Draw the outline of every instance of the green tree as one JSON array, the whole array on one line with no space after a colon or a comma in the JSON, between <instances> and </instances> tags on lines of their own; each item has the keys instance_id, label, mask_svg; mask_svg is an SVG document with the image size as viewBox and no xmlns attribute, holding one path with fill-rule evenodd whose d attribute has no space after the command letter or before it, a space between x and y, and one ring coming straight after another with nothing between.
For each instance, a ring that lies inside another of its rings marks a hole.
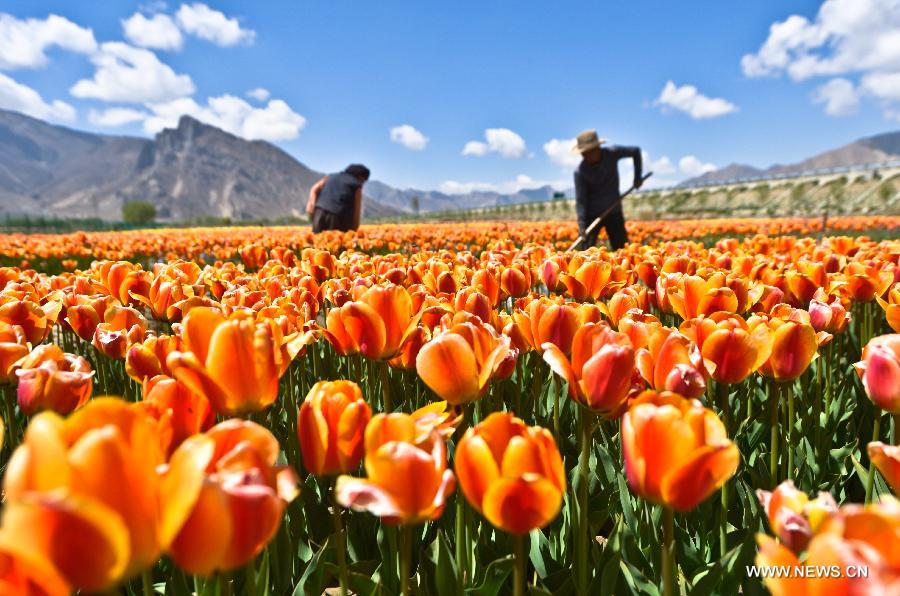
<instances>
[{"instance_id":1,"label":"green tree","mask_svg":"<svg viewBox=\"0 0 900 596\"><path fill-rule=\"evenodd\" d=\"M156 207L151 203L144 201L129 201L122 204L122 210L123 222L131 224L145 224L152 223L156 216Z\"/></svg>"}]
</instances>

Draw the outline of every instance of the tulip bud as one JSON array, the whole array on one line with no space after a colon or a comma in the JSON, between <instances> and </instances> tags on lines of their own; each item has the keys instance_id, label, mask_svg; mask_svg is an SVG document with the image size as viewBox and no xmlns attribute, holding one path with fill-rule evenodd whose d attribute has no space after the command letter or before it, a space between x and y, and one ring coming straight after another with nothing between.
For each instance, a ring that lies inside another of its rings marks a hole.
<instances>
[{"instance_id":1,"label":"tulip bud","mask_svg":"<svg viewBox=\"0 0 900 596\"><path fill-rule=\"evenodd\" d=\"M469 503L495 526L509 533L520 535L545 526L555 519L560 509L566 488L565 474L561 457L551 433L540 427L530 427L512 414L498 412L490 415L483 421L467 431L458 444L455 457L455 468L462 491Z\"/></svg>"},{"instance_id":2,"label":"tulip bud","mask_svg":"<svg viewBox=\"0 0 900 596\"><path fill-rule=\"evenodd\" d=\"M869 398L880 408L893 414L900 414L900 334L889 334L873 338L865 347L862 354L863 360L853 365L863 381L864 387Z\"/></svg>"},{"instance_id":3,"label":"tulip bud","mask_svg":"<svg viewBox=\"0 0 900 596\"><path fill-rule=\"evenodd\" d=\"M740 456L736 445L728 439L724 426L715 413L705 408L697 400L689 400L675 394L648 391L632 401L622 420L621 441L628 483L632 491L651 502L664 505L679 511L690 511L722 486L736 471Z\"/></svg>"},{"instance_id":4,"label":"tulip bud","mask_svg":"<svg viewBox=\"0 0 900 596\"><path fill-rule=\"evenodd\" d=\"M328 476L351 472L357 469L364 454L364 431L371 417L371 409L364 400L360 388L351 381L340 380L331 382L321 381L313 386L299 410L297 430L305 466L310 473L319 476Z\"/></svg>"},{"instance_id":5,"label":"tulip bud","mask_svg":"<svg viewBox=\"0 0 900 596\"><path fill-rule=\"evenodd\" d=\"M87 360L77 355L64 353L55 346L41 346L41 348L56 348L55 350L37 349L33 352L39 352L46 357L31 358L27 357L21 361L26 365L16 371L18 379L17 400L19 407L24 414L30 416L44 410L50 410L62 415L67 415L85 403L91 395L93 372Z\"/></svg>"}]
</instances>

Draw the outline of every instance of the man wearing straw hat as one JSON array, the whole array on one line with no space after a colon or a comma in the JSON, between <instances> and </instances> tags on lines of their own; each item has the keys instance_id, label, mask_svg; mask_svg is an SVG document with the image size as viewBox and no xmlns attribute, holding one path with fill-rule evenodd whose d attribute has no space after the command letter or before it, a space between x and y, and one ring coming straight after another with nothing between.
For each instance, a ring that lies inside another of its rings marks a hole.
<instances>
[{"instance_id":1,"label":"man wearing straw hat","mask_svg":"<svg viewBox=\"0 0 900 596\"><path fill-rule=\"evenodd\" d=\"M640 188L642 181L642 163L641 152L638 147L613 146L603 147L605 139L599 139L596 130L589 129L584 131L578 135L573 152L582 154L582 160L574 174L576 201L576 209L580 235L585 237L582 249L596 245L599 226L589 233L585 234L589 225L607 209L619 202L620 196L618 160L629 157L633 160L634 178L634 188ZM628 241L623 212L620 205L615 208L602 220L600 225L606 230L612 250L616 250L623 247Z\"/></svg>"}]
</instances>

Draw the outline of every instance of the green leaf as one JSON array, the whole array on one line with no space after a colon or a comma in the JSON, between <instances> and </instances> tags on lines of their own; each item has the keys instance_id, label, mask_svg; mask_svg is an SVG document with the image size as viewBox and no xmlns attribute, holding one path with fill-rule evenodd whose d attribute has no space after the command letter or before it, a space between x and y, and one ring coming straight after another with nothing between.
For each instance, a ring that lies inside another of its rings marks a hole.
<instances>
[{"instance_id":1,"label":"green leaf","mask_svg":"<svg viewBox=\"0 0 900 596\"><path fill-rule=\"evenodd\" d=\"M495 560L490 563L485 571L485 578L479 586L466 590L466 594L473 596L497 596L513 569L513 558L510 556Z\"/></svg>"},{"instance_id":2,"label":"green leaf","mask_svg":"<svg viewBox=\"0 0 900 596\"><path fill-rule=\"evenodd\" d=\"M318 596L322 594L324 590L323 582L324 570L324 566L320 563L328 545L327 543L321 546L308 563L300 579L293 592L293 596Z\"/></svg>"},{"instance_id":3,"label":"green leaf","mask_svg":"<svg viewBox=\"0 0 900 596\"><path fill-rule=\"evenodd\" d=\"M456 596L460 591L460 580L453 549L450 544L445 532L439 531L436 541L437 547L436 570L436 588L438 596Z\"/></svg>"}]
</instances>

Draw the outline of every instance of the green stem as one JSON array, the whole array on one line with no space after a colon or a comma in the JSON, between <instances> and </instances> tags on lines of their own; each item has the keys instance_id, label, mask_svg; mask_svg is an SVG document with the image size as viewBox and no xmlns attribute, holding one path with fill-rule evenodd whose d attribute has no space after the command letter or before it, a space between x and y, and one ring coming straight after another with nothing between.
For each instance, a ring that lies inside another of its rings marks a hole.
<instances>
[{"instance_id":1,"label":"green stem","mask_svg":"<svg viewBox=\"0 0 900 596\"><path fill-rule=\"evenodd\" d=\"M898 438L900 438L900 430L897 428L900 427L900 413L895 413L892 415L893 425L891 431L890 440L892 445L897 445Z\"/></svg>"},{"instance_id":2,"label":"green stem","mask_svg":"<svg viewBox=\"0 0 900 596\"><path fill-rule=\"evenodd\" d=\"M18 444L18 430L16 416L16 395L15 388L11 385L3 385L2 392L2 398L4 402L6 417L5 423L8 431L8 439L9 453L14 452Z\"/></svg>"},{"instance_id":3,"label":"green stem","mask_svg":"<svg viewBox=\"0 0 900 596\"><path fill-rule=\"evenodd\" d=\"M335 539L337 560L339 568L339 576L340 592L341 596L346 596L348 587L348 573L346 555L346 538L344 534L342 515L342 510L336 500L335 491L336 477L332 479L332 518L336 538Z\"/></svg>"},{"instance_id":4,"label":"green stem","mask_svg":"<svg viewBox=\"0 0 900 596\"><path fill-rule=\"evenodd\" d=\"M513 590L513 596L524 596L525 572L525 566L524 537L521 535L513 535L514 557Z\"/></svg>"},{"instance_id":5,"label":"green stem","mask_svg":"<svg viewBox=\"0 0 900 596\"><path fill-rule=\"evenodd\" d=\"M464 496L461 491L456 491L456 505L455 532L456 536L455 547L455 556L458 572L461 578L460 589L464 590L468 575L467 533L466 514L467 505ZM455 432L455 440L456 446L465 434L470 420L470 405L462 405L461 412L462 418Z\"/></svg>"},{"instance_id":6,"label":"green stem","mask_svg":"<svg viewBox=\"0 0 900 596\"><path fill-rule=\"evenodd\" d=\"M255 560L250 560L245 566L245 577L246 591L249 593L257 593L257 576L255 566Z\"/></svg>"},{"instance_id":7,"label":"green stem","mask_svg":"<svg viewBox=\"0 0 900 596\"><path fill-rule=\"evenodd\" d=\"M577 586L580 594L588 594L588 556L591 538L588 521L588 500L589 464L593 430L593 413L586 408L581 408L580 413L581 426L579 471L578 500L579 523L576 533L578 541L576 551Z\"/></svg>"},{"instance_id":8,"label":"green stem","mask_svg":"<svg viewBox=\"0 0 900 596\"><path fill-rule=\"evenodd\" d=\"M674 511L668 507L664 507L663 514L663 537L662 560L663 586L663 596L674 596L676 587L675 559L674 552Z\"/></svg>"},{"instance_id":9,"label":"green stem","mask_svg":"<svg viewBox=\"0 0 900 596\"><path fill-rule=\"evenodd\" d=\"M778 464L779 432L778 426L779 396L780 390L774 381L769 381L768 390L768 395L770 410L770 472L772 476L772 480L773 488L778 485L779 474L778 473Z\"/></svg>"},{"instance_id":10,"label":"green stem","mask_svg":"<svg viewBox=\"0 0 900 596\"><path fill-rule=\"evenodd\" d=\"M560 438L560 384L557 375L551 371L551 390L553 394L553 413L554 435L559 442Z\"/></svg>"},{"instance_id":11,"label":"green stem","mask_svg":"<svg viewBox=\"0 0 900 596\"><path fill-rule=\"evenodd\" d=\"M141 573L141 577L142 591L143 596L154 596L155 593L153 588L152 577L152 569L146 569Z\"/></svg>"},{"instance_id":12,"label":"green stem","mask_svg":"<svg viewBox=\"0 0 900 596\"><path fill-rule=\"evenodd\" d=\"M409 581L411 573L410 570L411 548L412 535L411 534L411 526L405 525L402 527L400 541L400 572L401 594L407 596L410 594Z\"/></svg>"},{"instance_id":13,"label":"green stem","mask_svg":"<svg viewBox=\"0 0 900 596\"><path fill-rule=\"evenodd\" d=\"M383 406L383 413L392 413L393 407L389 379L388 362L384 360L379 362L382 388Z\"/></svg>"},{"instance_id":14,"label":"green stem","mask_svg":"<svg viewBox=\"0 0 900 596\"><path fill-rule=\"evenodd\" d=\"M869 504L871 502L874 485L875 465L870 462L866 483L865 500L865 504ZM880 437L880 431L882 412L879 408L876 413L873 429L872 441L878 441Z\"/></svg>"},{"instance_id":15,"label":"green stem","mask_svg":"<svg viewBox=\"0 0 900 596\"><path fill-rule=\"evenodd\" d=\"M727 433L730 437L732 432L731 425L731 414L729 400L729 391L730 387L727 384L716 381L716 387L717 399L718 405L722 413L723 423Z\"/></svg>"},{"instance_id":16,"label":"green stem","mask_svg":"<svg viewBox=\"0 0 900 596\"><path fill-rule=\"evenodd\" d=\"M795 423L794 398L794 390L793 383L785 387L787 394L787 409L788 407L787 421L788 425L787 432L787 443L786 447L787 453L787 478L792 481L794 468L793 464L794 458L794 439L793 435Z\"/></svg>"},{"instance_id":17,"label":"green stem","mask_svg":"<svg viewBox=\"0 0 900 596\"><path fill-rule=\"evenodd\" d=\"M832 388L831 369L833 353L833 342L826 345L826 352L827 356L823 367L824 369L823 373L825 378L825 424L827 425L829 419L832 399Z\"/></svg>"}]
</instances>

